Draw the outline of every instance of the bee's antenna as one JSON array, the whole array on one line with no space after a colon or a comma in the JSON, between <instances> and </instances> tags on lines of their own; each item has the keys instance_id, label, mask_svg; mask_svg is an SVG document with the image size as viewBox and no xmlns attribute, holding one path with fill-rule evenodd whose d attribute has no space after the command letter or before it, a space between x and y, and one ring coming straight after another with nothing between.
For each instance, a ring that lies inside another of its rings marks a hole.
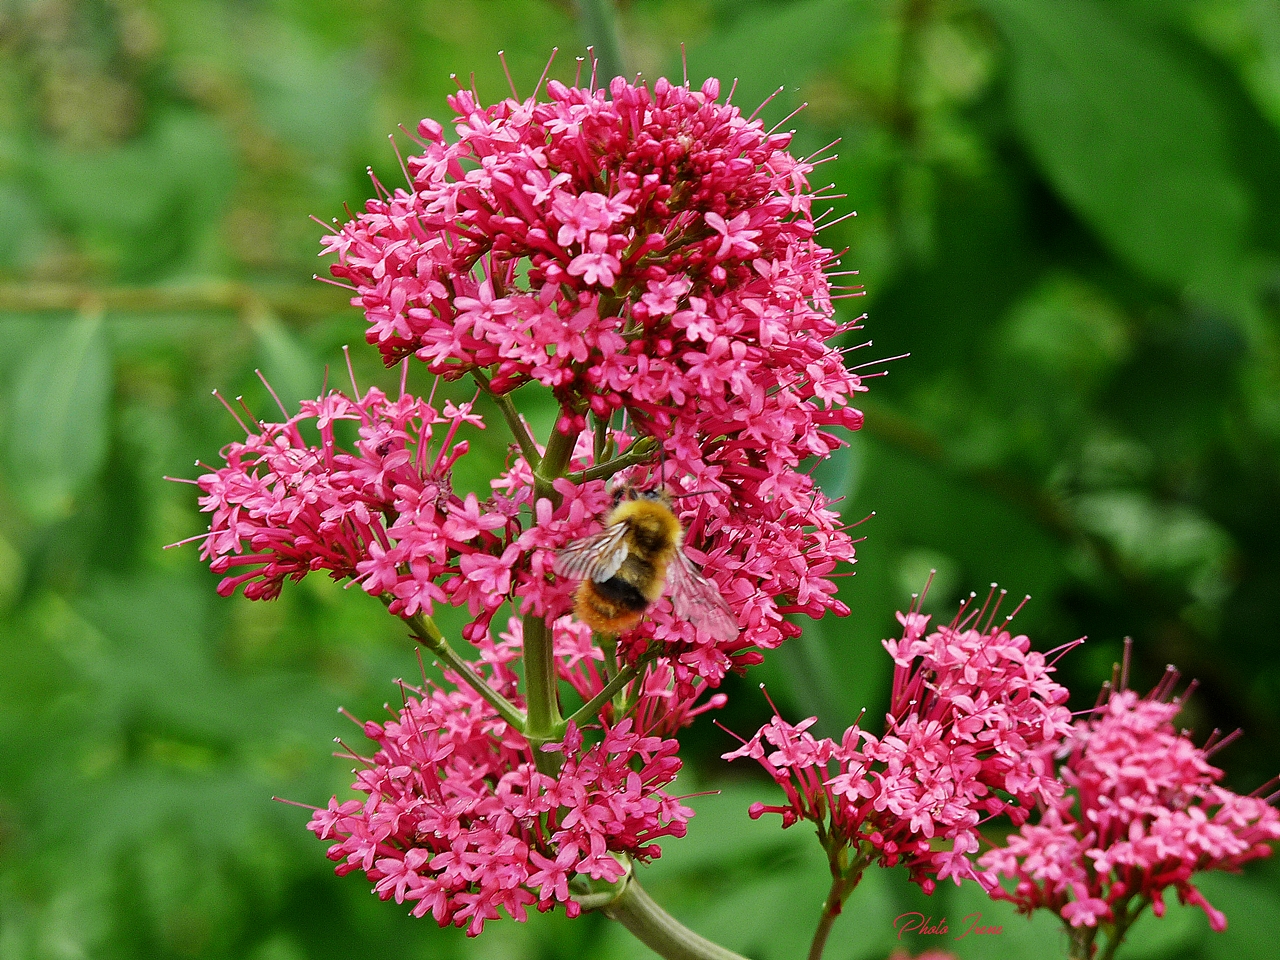
<instances>
[{"instance_id":1,"label":"bee's antenna","mask_svg":"<svg viewBox=\"0 0 1280 960\"><path fill-rule=\"evenodd\" d=\"M713 488L704 489L670 495L670 499L674 500L682 498L712 493L721 494L726 492Z\"/></svg>"}]
</instances>

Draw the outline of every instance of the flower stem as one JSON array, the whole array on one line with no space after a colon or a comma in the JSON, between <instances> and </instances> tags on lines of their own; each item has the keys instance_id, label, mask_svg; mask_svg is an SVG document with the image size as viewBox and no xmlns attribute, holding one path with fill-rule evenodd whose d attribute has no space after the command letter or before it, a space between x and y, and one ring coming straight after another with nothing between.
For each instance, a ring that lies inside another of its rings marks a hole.
<instances>
[{"instance_id":1,"label":"flower stem","mask_svg":"<svg viewBox=\"0 0 1280 960\"><path fill-rule=\"evenodd\" d=\"M575 0L582 23L582 30L598 61L598 81L607 89L609 81L616 76L626 76L619 39L613 0Z\"/></svg>"},{"instance_id":2,"label":"flower stem","mask_svg":"<svg viewBox=\"0 0 1280 960\"><path fill-rule=\"evenodd\" d=\"M493 393L490 380L477 368L472 373L480 387L493 401L502 413L517 443L524 458L532 470L537 471L541 464L541 458L537 451L536 444L526 425L515 408L509 395L504 394L500 395Z\"/></svg>"},{"instance_id":3,"label":"flower stem","mask_svg":"<svg viewBox=\"0 0 1280 960\"><path fill-rule=\"evenodd\" d=\"M833 876L833 881L827 897L823 905L821 916L812 941L808 955L808 960L820 960L830 933L836 919L842 911L843 905L861 878L865 864L857 864L853 870Z\"/></svg>"},{"instance_id":4,"label":"flower stem","mask_svg":"<svg viewBox=\"0 0 1280 960\"><path fill-rule=\"evenodd\" d=\"M1068 951L1069 960L1091 960L1093 940L1097 932L1096 928L1082 926L1080 927L1068 927L1069 946Z\"/></svg>"},{"instance_id":5,"label":"flower stem","mask_svg":"<svg viewBox=\"0 0 1280 960\"><path fill-rule=\"evenodd\" d=\"M595 696L575 712L568 720L580 726L594 717L605 703L627 683L640 674L647 664L648 660L643 660L635 664L629 664L620 669ZM621 718L615 717L615 722Z\"/></svg>"},{"instance_id":6,"label":"flower stem","mask_svg":"<svg viewBox=\"0 0 1280 960\"><path fill-rule=\"evenodd\" d=\"M405 619L415 637L419 640L491 705L507 723L517 730L523 732L526 725L526 719L523 713L493 688L475 672L471 665L452 648L431 618L419 613Z\"/></svg>"},{"instance_id":7,"label":"flower stem","mask_svg":"<svg viewBox=\"0 0 1280 960\"><path fill-rule=\"evenodd\" d=\"M607 479L623 469L649 460L659 444L649 436L638 440L619 456L594 465L582 471L570 474L566 477L576 484L597 479Z\"/></svg>"},{"instance_id":8,"label":"flower stem","mask_svg":"<svg viewBox=\"0 0 1280 960\"><path fill-rule=\"evenodd\" d=\"M559 707L558 678L551 634L544 615L528 612L523 617L523 656L527 720L523 731L533 751L535 764L541 772L555 774L563 758L561 754L544 752L540 747L562 736L563 724ZM566 472L580 430L570 430L567 434L553 429L538 467L534 469L535 498L544 498L559 506L561 498L551 485Z\"/></svg>"},{"instance_id":9,"label":"flower stem","mask_svg":"<svg viewBox=\"0 0 1280 960\"><path fill-rule=\"evenodd\" d=\"M687 928L660 907L644 890L637 879L632 876L617 897L601 908L605 915L623 924L633 935L666 960L746 960L742 956L705 939Z\"/></svg>"},{"instance_id":10,"label":"flower stem","mask_svg":"<svg viewBox=\"0 0 1280 960\"><path fill-rule=\"evenodd\" d=\"M557 428L553 429L540 462L534 469L535 491L535 499L543 498L550 499L554 506L559 506L561 498L552 485L555 480L564 476L572 455L580 430L571 430L567 433L562 433Z\"/></svg>"}]
</instances>

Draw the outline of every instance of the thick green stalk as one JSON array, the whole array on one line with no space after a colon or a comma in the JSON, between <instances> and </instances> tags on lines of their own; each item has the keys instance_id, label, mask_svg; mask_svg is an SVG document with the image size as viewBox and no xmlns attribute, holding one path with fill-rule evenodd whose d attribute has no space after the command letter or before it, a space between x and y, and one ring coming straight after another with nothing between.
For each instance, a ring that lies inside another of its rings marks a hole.
<instances>
[{"instance_id":1,"label":"thick green stalk","mask_svg":"<svg viewBox=\"0 0 1280 960\"><path fill-rule=\"evenodd\" d=\"M544 753L540 747L562 736L563 725L559 707L558 682L552 639L544 617L533 613L526 613L523 618L523 656L527 718L524 733L533 751L535 764L541 771L554 773L559 767L562 757L559 753ZM554 428L540 464L535 470L535 498L545 498L558 505L562 499L552 486L553 481L563 476L571 458L579 431L574 430L564 435Z\"/></svg>"},{"instance_id":2,"label":"thick green stalk","mask_svg":"<svg viewBox=\"0 0 1280 960\"><path fill-rule=\"evenodd\" d=\"M834 876L832 884L823 907L819 923L813 938L807 960L820 960L832 928L836 919L842 911L843 905L861 879L865 862L849 872Z\"/></svg>"},{"instance_id":3,"label":"thick green stalk","mask_svg":"<svg viewBox=\"0 0 1280 960\"><path fill-rule=\"evenodd\" d=\"M600 909L607 916L621 923L636 937L666 960L746 960L741 955L707 940L685 927L665 911L645 892L636 878L632 876L617 897Z\"/></svg>"},{"instance_id":4,"label":"thick green stalk","mask_svg":"<svg viewBox=\"0 0 1280 960\"><path fill-rule=\"evenodd\" d=\"M566 434L560 433L558 429L553 429L540 464L534 468L535 488L535 499L544 498L551 500L556 507L560 504L561 498L552 485L555 480L564 476L580 431L573 430Z\"/></svg>"}]
</instances>

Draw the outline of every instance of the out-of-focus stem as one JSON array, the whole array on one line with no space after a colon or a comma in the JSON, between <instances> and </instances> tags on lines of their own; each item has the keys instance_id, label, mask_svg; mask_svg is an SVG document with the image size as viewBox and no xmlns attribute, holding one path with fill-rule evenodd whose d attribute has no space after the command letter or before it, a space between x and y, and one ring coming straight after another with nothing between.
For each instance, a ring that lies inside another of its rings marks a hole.
<instances>
[{"instance_id":1,"label":"out-of-focus stem","mask_svg":"<svg viewBox=\"0 0 1280 960\"><path fill-rule=\"evenodd\" d=\"M690 930L661 908L644 890L633 875L618 896L600 909L607 916L621 923L635 936L666 960L746 960L741 955L709 941Z\"/></svg>"},{"instance_id":2,"label":"out-of-focus stem","mask_svg":"<svg viewBox=\"0 0 1280 960\"><path fill-rule=\"evenodd\" d=\"M1093 941L1097 931L1095 927L1083 927L1068 928L1068 936L1069 940L1068 953L1069 960L1090 960Z\"/></svg>"},{"instance_id":3,"label":"out-of-focus stem","mask_svg":"<svg viewBox=\"0 0 1280 960\"><path fill-rule=\"evenodd\" d=\"M598 62L597 79L605 88L614 76L626 76L617 26L614 0L575 0L582 24L582 32L591 46Z\"/></svg>"},{"instance_id":4,"label":"out-of-focus stem","mask_svg":"<svg viewBox=\"0 0 1280 960\"><path fill-rule=\"evenodd\" d=\"M419 613L405 619L414 635L418 639L454 672L458 675L492 706L507 723L519 731L524 731L527 722L524 714L493 688L475 672L471 665L452 648L431 618Z\"/></svg>"},{"instance_id":5,"label":"out-of-focus stem","mask_svg":"<svg viewBox=\"0 0 1280 960\"><path fill-rule=\"evenodd\" d=\"M1150 898L1144 897L1139 897L1131 905L1127 902L1120 905L1114 925L1108 932L1107 943L1097 956L1097 960L1113 960L1117 950L1132 926L1150 904Z\"/></svg>"}]
</instances>

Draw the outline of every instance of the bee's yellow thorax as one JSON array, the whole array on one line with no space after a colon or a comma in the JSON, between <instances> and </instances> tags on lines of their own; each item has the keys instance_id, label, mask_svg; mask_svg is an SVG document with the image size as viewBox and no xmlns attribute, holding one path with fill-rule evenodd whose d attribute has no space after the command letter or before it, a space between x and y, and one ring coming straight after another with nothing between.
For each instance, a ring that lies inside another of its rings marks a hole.
<instances>
[{"instance_id":1,"label":"bee's yellow thorax","mask_svg":"<svg viewBox=\"0 0 1280 960\"><path fill-rule=\"evenodd\" d=\"M683 527L668 505L658 500L638 499L623 502L614 509L608 518L607 525L625 523L629 526L628 534L629 546L645 560L665 563L680 546L683 538Z\"/></svg>"}]
</instances>

